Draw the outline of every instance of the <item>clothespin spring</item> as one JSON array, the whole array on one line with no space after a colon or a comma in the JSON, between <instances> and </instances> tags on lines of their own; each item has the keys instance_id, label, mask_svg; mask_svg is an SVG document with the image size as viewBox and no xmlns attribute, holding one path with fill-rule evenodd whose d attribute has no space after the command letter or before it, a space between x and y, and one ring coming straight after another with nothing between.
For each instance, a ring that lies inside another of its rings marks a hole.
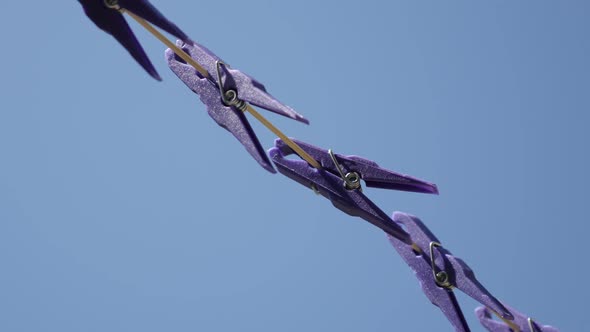
<instances>
[{"instance_id":1,"label":"clothespin spring","mask_svg":"<svg viewBox=\"0 0 590 332\"><path fill-rule=\"evenodd\" d=\"M356 172L349 172L345 174L335 155L331 149L329 149L328 152L333 163L334 163L337 170L341 177L344 182L344 187L348 190L362 190L361 184L360 179L361 181L361 176Z\"/></svg>"}]
</instances>

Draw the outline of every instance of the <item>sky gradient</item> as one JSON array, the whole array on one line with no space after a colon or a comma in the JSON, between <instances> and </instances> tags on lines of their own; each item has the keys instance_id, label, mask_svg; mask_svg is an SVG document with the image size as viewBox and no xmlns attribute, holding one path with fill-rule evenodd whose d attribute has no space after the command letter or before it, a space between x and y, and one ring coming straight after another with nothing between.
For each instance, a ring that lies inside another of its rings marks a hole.
<instances>
[{"instance_id":1,"label":"sky gradient","mask_svg":"<svg viewBox=\"0 0 590 332\"><path fill-rule=\"evenodd\" d=\"M134 29L164 81L152 80L114 39L98 29L86 18L78 1L34 2L10 1L2 6L0 25L3 43L0 63L0 331L145 331L453 331L441 312L429 303L412 273L379 230L359 218L349 217L309 190L283 176L264 172L229 133L214 124L197 97L165 66L163 46L133 23ZM572 332L590 330L587 314L589 264L587 259L590 115L590 4L586 1L287 1L266 0L210 2L153 0L155 5L195 40L211 49L228 63L263 82L273 95L311 120L310 126L262 112L288 135L338 153L360 155L393 170L439 184L440 196L368 189L364 192L387 213L400 210L420 217L450 251L470 264L481 282L499 299L544 323ZM473 331L484 331L472 314L477 304L459 291L457 295ZM249 117L264 147L271 148L275 136Z\"/></svg>"}]
</instances>

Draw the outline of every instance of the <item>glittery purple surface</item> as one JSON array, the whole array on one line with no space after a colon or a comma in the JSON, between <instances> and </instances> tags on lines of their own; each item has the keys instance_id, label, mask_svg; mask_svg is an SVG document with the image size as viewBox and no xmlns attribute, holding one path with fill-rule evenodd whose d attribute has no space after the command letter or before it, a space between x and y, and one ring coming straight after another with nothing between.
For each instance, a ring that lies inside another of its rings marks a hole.
<instances>
[{"instance_id":1,"label":"glittery purple surface","mask_svg":"<svg viewBox=\"0 0 590 332\"><path fill-rule=\"evenodd\" d=\"M226 106L222 101L219 87L217 62L222 60L205 47L196 43L188 44L178 40L176 45L181 48L188 54L209 73L209 77L204 77L195 69L176 56L172 50L166 50L165 55L169 68L194 92L199 95L202 102L206 105L208 113L218 124L232 133L241 143L255 160L264 168L270 172L276 172L247 119L243 111L231 106ZM224 91L233 90L237 92L238 98L260 107L307 124L308 121L289 107L284 105L267 93L263 85L246 74L223 65L219 67Z\"/></svg>"},{"instance_id":2,"label":"glittery purple surface","mask_svg":"<svg viewBox=\"0 0 590 332\"><path fill-rule=\"evenodd\" d=\"M224 91L231 90L237 91L238 98L254 105L283 116L308 124L309 121L289 107L281 103L267 92L263 84L246 74L238 70L230 68L229 65L205 47L195 42L189 44L178 42L176 43L208 72L212 81L219 87L217 75L217 60L226 64L222 68L222 76ZM193 75L200 75L193 69ZM188 78L188 73L182 76ZM182 59L177 61L182 62Z\"/></svg>"},{"instance_id":3,"label":"glittery purple surface","mask_svg":"<svg viewBox=\"0 0 590 332\"><path fill-rule=\"evenodd\" d=\"M235 138L239 140L248 152L262 167L270 172L276 173L265 151L247 120L242 112L232 107L225 106L221 100L219 90L211 81L196 74L195 69L188 65L176 60L174 52L169 49L166 52L166 59L171 70L192 90L199 95L201 101L205 104L208 113L215 121L219 125L233 134Z\"/></svg>"},{"instance_id":4,"label":"glittery purple surface","mask_svg":"<svg viewBox=\"0 0 590 332\"><path fill-rule=\"evenodd\" d=\"M418 246L421 252L416 252L412 246L393 237L389 236L390 242L407 264L411 267L419 281L425 294L434 305L438 306L457 331L469 331L465 318L455 297L451 290L441 287L436 283L431 265L430 248L430 242L441 243L418 218L401 212L394 212L393 221L409 233L411 242ZM443 247L435 247L434 251L435 257L436 272L445 271L448 275L450 284L465 293L480 303L493 309L507 319L512 319L512 314L479 283L471 269L460 259L455 257Z\"/></svg>"}]
</instances>

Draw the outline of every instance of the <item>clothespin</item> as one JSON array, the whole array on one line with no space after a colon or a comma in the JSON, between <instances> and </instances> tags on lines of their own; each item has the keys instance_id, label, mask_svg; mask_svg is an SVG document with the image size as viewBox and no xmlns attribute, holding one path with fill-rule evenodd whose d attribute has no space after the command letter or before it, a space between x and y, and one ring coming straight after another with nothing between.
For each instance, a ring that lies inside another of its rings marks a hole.
<instances>
[{"instance_id":1,"label":"clothespin","mask_svg":"<svg viewBox=\"0 0 590 332\"><path fill-rule=\"evenodd\" d=\"M219 125L232 133L262 167L271 172L275 172L270 161L245 116L247 102L276 113L307 124L309 121L289 107L281 103L268 93L263 85L251 77L238 70L229 68L222 60L205 47L197 43L185 44L178 40L176 46L180 48L194 60L199 63L208 75L204 75L176 56L175 52L170 49L166 50L165 56L171 70L194 92L199 95L202 102L206 105L208 113Z\"/></svg>"},{"instance_id":2,"label":"clothespin","mask_svg":"<svg viewBox=\"0 0 590 332\"><path fill-rule=\"evenodd\" d=\"M492 315L492 311L485 307L478 307L475 311L476 316L482 325L490 332L559 332L558 328L546 325L540 325L535 321L529 317L507 306L506 306L510 311L514 317L513 321L509 322L494 320Z\"/></svg>"},{"instance_id":3,"label":"clothespin","mask_svg":"<svg viewBox=\"0 0 590 332\"><path fill-rule=\"evenodd\" d=\"M483 287L475 277L474 273L465 262L454 256L441 245L439 241L421 221L416 217L396 211L393 216L393 220L399 227L403 227L409 235L412 244L405 243L392 236L388 236L391 243L407 264L411 267L421 284L423 292L434 305L438 306L457 331L470 331L460 307L452 291L456 287L483 305L492 309L505 319L510 321L515 317L494 297Z\"/></svg>"},{"instance_id":4,"label":"clothespin","mask_svg":"<svg viewBox=\"0 0 590 332\"><path fill-rule=\"evenodd\" d=\"M192 42L188 36L173 23L167 19L147 0L79 0L87 16L102 30L110 34L122 44L132 56L151 76L157 80L162 80L134 34L125 20L122 13L126 11L135 18L137 17L148 21L180 39L188 43Z\"/></svg>"},{"instance_id":5,"label":"clothespin","mask_svg":"<svg viewBox=\"0 0 590 332\"><path fill-rule=\"evenodd\" d=\"M294 152L282 139L276 139L274 147L269 150L269 154L280 173L311 189L330 200L335 207L350 215L360 217L364 219L405 243L411 243L409 236L401 227L391 221L390 217L363 194L361 186L361 179L369 187L408 191L434 194L438 193L436 185L405 175L397 173L381 168L374 162L355 156L347 156L336 154L329 150L325 150L297 140L292 140L312 157L320 163L321 169L314 168L302 160L285 159Z\"/></svg>"}]
</instances>

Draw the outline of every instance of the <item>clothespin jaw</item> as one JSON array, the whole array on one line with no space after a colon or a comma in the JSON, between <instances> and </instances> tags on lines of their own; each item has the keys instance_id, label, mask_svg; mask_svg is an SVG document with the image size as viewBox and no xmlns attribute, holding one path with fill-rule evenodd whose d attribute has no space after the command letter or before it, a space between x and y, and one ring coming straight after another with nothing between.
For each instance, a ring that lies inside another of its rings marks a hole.
<instances>
[{"instance_id":1,"label":"clothespin jaw","mask_svg":"<svg viewBox=\"0 0 590 332\"><path fill-rule=\"evenodd\" d=\"M514 317L514 320L510 322L510 325L506 322L494 319L491 310L485 307L478 307L475 311L476 316L484 328L491 332L559 332L558 328L546 325L540 325L535 321L529 317L507 306L506 306L510 311ZM513 324L513 327L509 326Z\"/></svg>"},{"instance_id":2,"label":"clothespin jaw","mask_svg":"<svg viewBox=\"0 0 590 332\"><path fill-rule=\"evenodd\" d=\"M481 285L468 265L454 256L440 244L440 242L424 224L416 217L396 211L393 216L393 220L409 234L412 245L408 245L390 237L390 242L406 262L414 271L420 282L427 297L442 310L457 331L469 331L458 303L448 297L454 288L459 289L480 303L493 309L506 319L513 319L512 314ZM451 307L448 303L454 303Z\"/></svg>"},{"instance_id":3,"label":"clothespin jaw","mask_svg":"<svg viewBox=\"0 0 590 332\"><path fill-rule=\"evenodd\" d=\"M112 35L149 74L157 80L161 80L161 78L134 34L125 20L121 11L127 9L132 12L168 32L178 38L190 43L191 39L173 23L165 18L149 1L145 0L78 0L82 6L86 14L95 24L99 28Z\"/></svg>"},{"instance_id":4,"label":"clothespin jaw","mask_svg":"<svg viewBox=\"0 0 590 332\"><path fill-rule=\"evenodd\" d=\"M374 182L379 181L377 175L385 174L384 182L389 182L393 179L397 179L401 182L407 183L416 179L408 179L399 174L381 169L374 163L358 157L351 158L344 156L336 155L331 152L297 140L292 140L307 153L321 164L322 168L318 169L311 167L306 161L289 159L285 158L295 152L281 140L277 138L274 148L269 149L269 154L280 173L309 188L330 200L335 207L348 214L362 218L383 230L387 233L406 243L410 243L408 234L392 221L387 215L362 193L360 180L367 176ZM345 162L346 167L342 167Z\"/></svg>"},{"instance_id":5,"label":"clothespin jaw","mask_svg":"<svg viewBox=\"0 0 590 332\"><path fill-rule=\"evenodd\" d=\"M224 128L234 135L235 138L239 140L249 153L263 168L272 173L276 173L264 149L246 118L245 113L233 107L227 106L221 100L218 87L210 80L202 76L192 67L178 60L175 54L172 50L168 49L165 53L166 59L171 70L194 92L199 96L201 101L205 104L208 113L218 125ZM181 47L184 45L181 41L177 41L177 46Z\"/></svg>"}]
</instances>

